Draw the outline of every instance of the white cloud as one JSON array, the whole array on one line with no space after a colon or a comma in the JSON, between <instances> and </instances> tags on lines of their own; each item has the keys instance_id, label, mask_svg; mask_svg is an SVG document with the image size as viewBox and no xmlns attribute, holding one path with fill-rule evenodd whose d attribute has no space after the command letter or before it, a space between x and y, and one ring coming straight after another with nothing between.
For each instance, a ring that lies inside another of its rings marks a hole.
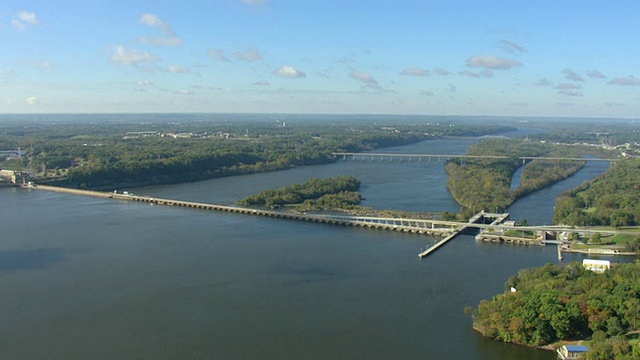
<instances>
[{"instance_id":1,"label":"white cloud","mask_svg":"<svg viewBox=\"0 0 640 360\"><path fill-rule=\"evenodd\" d=\"M365 84L364 88L368 88L376 90L380 92L393 92L392 90L386 89L381 86L374 78L371 74L355 70L352 70L349 75L349 77Z\"/></svg>"},{"instance_id":2,"label":"white cloud","mask_svg":"<svg viewBox=\"0 0 640 360\"><path fill-rule=\"evenodd\" d=\"M513 59L501 58L490 55L483 55L481 56L476 56L468 58L466 62L467 66L474 67L481 67L487 69L491 69L504 70L523 65L523 64Z\"/></svg>"},{"instance_id":3,"label":"white cloud","mask_svg":"<svg viewBox=\"0 0 640 360\"><path fill-rule=\"evenodd\" d=\"M579 91L571 90L560 90L556 93L567 96L579 97L583 97L583 93Z\"/></svg>"},{"instance_id":4,"label":"white cloud","mask_svg":"<svg viewBox=\"0 0 640 360\"><path fill-rule=\"evenodd\" d=\"M626 77L617 77L609 81L608 84L622 86L640 86L640 79L638 79L633 76L628 76Z\"/></svg>"},{"instance_id":5,"label":"white cloud","mask_svg":"<svg viewBox=\"0 0 640 360\"><path fill-rule=\"evenodd\" d=\"M0 69L0 82L4 82L14 77L14 75L15 75L13 71Z\"/></svg>"},{"instance_id":6,"label":"white cloud","mask_svg":"<svg viewBox=\"0 0 640 360\"><path fill-rule=\"evenodd\" d=\"M377 81L375 80L371 74L354 70L349 74L349 77L356 80L364 83L368 85L378 85Z\"/></svg>"},{"instance_id":7,"label":"white cloud","mask_svg":"<svg viewBox=\"0 0 640 360\"><path fill-rule=\"evenodd\" d=\"M19 11L17 15L13 18L11 22L14 27L18 30L23 31L27 29L27 25L31 25L35 26L39 25L39 20L34 12Z\"/></svg>"},{"instance_id":8,"label":"white cloud","mask_svg":"<svg viewBox=\"0 0 640 360\"><path fill-rule=\"evenodd\" d=\"M517 52L527 52L527 50L523 47L511 41L505 40L501 40L498 46L499 47L504 50L508 52L513 54Z\"/></svg>"},{"instance_id":9,"label":"white cloud","mask_svg":"<svg viewBox=\"0 0 640 360\"><path fill-rule=\"evenodd\" d=\"M429 76L430 74L429 70L416 68L405 68L401 73L402 75L415 76Z\"/></svg>"},{"instance_id":10,"label":"white cloud","mask_svg":"<svg viewBox=\"0 0 640 360\"><path fill-rule=\"evenodd\" d=\"M569 69L563 69L562 72L567 80L575 81L580 82L584 81L584 79L582 76L575 72Z\"/></svg>"},{"instance_id":11,"label":"white cloud","mask_svg":"<svg viewBox=\"0 0 640 360\"><path fill-rule=\"evenodd\" d=\"M216 61L228 61L228 58L223 54L224 52L223 50L215 49L209 49L208 51L209 57L210 55L212 59Z\"/></svg>"},{"instance_id":12,"label":"white cloud","mask_svg":"<svg viewBox=\"0 0 640 360\"><path fill-rule=\"evenodd\" d=\"M422 90L421 95L434 96L435 96L435 93L432 91L423 91Z\"/></svg>"},{"instance_id":13,"label":"white cloud","mask_svg":"<svg viewBox=\"0 0 640 360\"><path fill-rule=\"evenodd\" d=\"M169 25L160 19L160 18L153 14L146 13L140 16L139 22L143 24L148 26L157 28L169 35L175 36L175 33Z\"/></svg>"},{"instance_id":14,"label":"white cloud","mask_svg":"<svg viewBox=\"0 0 640 360\"><path fill-rule=\"evenodd\" d=\"M13 27L20 31L22 31L26 30L26 25L24 24L20 21L16 19L12 19L12 21L11 22Z\"/></svg>"},{"instance_id":15,"label":"white cloud","mask_svg":"<svg viewBox=\"0 0 640 360\"><path fill-rule=\"evenodd\" d=\"M188 73L189 71L189 69L185 67L176 65L169 65L168 68L169 72L176 73Z\"/></svg>"},{"instance_id":16,"label":"white cloud","mask_svg":"<svg viewBox=\"0 0 640 360\"><path fill-rule=\"evenodd\" d=\"M186 89L182 89L180 90L179 90L175 92L176 94L185 95L191 95L194 93L191 91Z\"/></svg>"},{"instance_id":17,"label":"white cloud","mask_svg":"<svg viewBox=\"0 0 640 360\"><path fill-rule=\"evenodd\" d=\"M138 38L139 42L147 45L160 46L182 46L182 40L178 37L169 24L168 24L155 15L147 13L140 16L139 22L143 24L160 30L170 36L160 37L152 37L142 36Z\"/></svg>"},{"instance_id":18,"label":"white cloud","mask_svg":"<svg viewBox=\"0 0 640 360\"><path fill-rule=\"evenodd\" d=\"M267 0L240 0L240 2L241 2L248 5L255 5L266 4Z\"/></svg>"},{"instance_id":19,"label":"white cloud","mask_svg":"<svg viewBox=\"0 0 640 360\"><path fill-rule=\"evenodd\" d=\"M150 81L145 79L140 79L142 80L137 80L135 83L136 85L141 86L153 85Z\"/></svg>"},{"instance_id":20,"label":"white cloud","mask_svg":"<svg viewBox=\"0 0 640 360\"><path fill-rule=\"evenodd\" d=\"M445 69L439 68L437 68L433 70L433 73L437 75L446 76L452 74L451 72Z\"/></svg>"},{"instance_id":21,"label":"white cloud","mask_svg":"<svg viewBox=\"0 0 640 360\"><path fill-rule=\"evenodd\" d=\"M274 71L273 73L278 76L286 78L299 78L304 77L307 75L305 73L291 66L282 66Z\"/></svg>"},{"instance_id":22,"label":"white cloud","mask_svg":"<svg viewBox=\"0 0 640 360\"><path fill-rule=\"evenodd\" d=\"M250 48L243 51L235 52L232 55L238 60L248 61L250 62L262 60L262 57L258 51Z\"/></svg>"},{"instance_id":23,"label":"white cloud","mask_svg":"<svg viewBox=\"0 0 640 360\"><path fill-rule=\"evenodd\" d=\"M25 103L31 106L33 106L41 104L41 100L33 96L26 99L25 98Z\"/></svg>"},{"instance_id":24,"label":"white cloud","mask_svg":"<svg viewBox=\"0 0 640 360\"><path fill-rule=\"evenodd\" d=\"M124 65L137 65L141 63L158 61L160 58L154 55L148 53L140 52L133 50L126 50L123 46L119 45L115 45L110 50L111 54L109 57L109 61L117 63Z\"/></svg>"},{"instance_id":25,"label":"white cloud","mask_svg":"<svg viewBox=\"0 0 640 360\"><path fill-rule=\"evenodd\" d=\"M25 23L27 23L33 25L37 25L39 24L39 20L37 18L36 14L33 12L20 11L18 14L18 19L19 19Z\"/></svg>"},{"instance_id":26,"label":"white cloud","mask_svg":"<svg viewBox=\"0 0 640 360\"><path fill-rule=\"evenodd\" d=\"M548 79L544 78L541 79L534 83L534 85L539 86L551 86L552 84Z\"/></svg>"},{"instance_id":27,"label":"white cloud","mask_svg":"<svg viewBox=\"0 0 640 360\"><path fill-rule=\"evenodd\" d=\"M144 79L140 79L135 82L136 87L135 90L138 91L144 92L149 87L155 87L155 85L151 82L148 80Z\"/></svg>"},{"instance_id":28,"label":"white cloud","mask_svg":"<svg viewBox=\"0 0 640 360\"><path fill-rule=\"evenodd\" d=\"M477 78L484 77L494 77L494 76L493 72L489 69L485 69L485 70L476 73L466 70L460 72L459 75L473 77Z\"/></svg>"},{"instance_id":29,"label":"white cloud","mask_svg":"<svg viewBox=\"0 0 640 360\"><path fill-rule=\"evenodd\" d=\"M595 70L589 70L584 72L590 77L588 78L606 78L606 76L599 71Z\"/></svg>"},{"instance_id":30,"label":"white cloud","mask_svg":"<svg viewBox=\"0 0 640 360\"><path fill-rule=\"evenodd\" d=\"M43 69L52 69L53 67L52 63L49 61L23 61L22 64L26 66Z\"/></svg>"},{"instance_id":31,"label":"white cloud","mask_svg":"<svg viewBox=\"0 0 640 360\"><path fill-rule=\"evenodd\" d=\"M554 87L556 89L564 90L579 89L581 88L581 86L573 83L561 83L563 84L559 84Z\"/></svg>"},{"instance_id":32,"label":"white cloud","mask_svg":"<svg viewBox=\"0 0 640 360\"><path fill-rule=\"evenodd\" d=\"M140 43L148 45L159 46L182 46L182 40L178 37L152 37L142 36L138 38Z\"/></svg>"},{"instance_id":33,"label":"white cloud","mask_svg":"<svg viewBox=\"0 0 640 360\"><path fill-rule=\"evenodd\" d=\"M265 80L263 80L255 82L251 85L260 86L270 86L270 83L269 82Z\"/></svg>"}]
</instances>

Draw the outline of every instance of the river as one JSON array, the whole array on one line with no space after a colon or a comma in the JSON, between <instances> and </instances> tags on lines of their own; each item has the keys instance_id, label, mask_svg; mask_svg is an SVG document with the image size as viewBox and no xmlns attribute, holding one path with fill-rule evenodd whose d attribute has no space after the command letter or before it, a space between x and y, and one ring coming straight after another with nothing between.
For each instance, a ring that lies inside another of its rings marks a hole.
<instances>
[{"instance_id":1,"label":"river","mask_svg":"<svg viewBox=\"0 0 640 360\"><path fill-rule=\"evenodd\" d=\"M333 358L392 359L554 359L553 353L492 341L475 333L463 309L502 291L506 279L523 268L558 262L555 248L477 243L472 236L459 237L422 261L416 254L436 239L416 235L314 224L101 199L32 190L1 188L0 299L3 316L0 326L0 358L7 359L174 359L179 358L202 359L322 359ZM442 162L345 161L327 165L296 168L284 171L218 179L193 183L133 189L137 194L214 203L229 203L262 190L280 187L318 177L353 175L362 181L366 206L414 211L459 211L445 187L446 177ZM526 218L532 224L550 223L553 199L559 192L605 171L607 164L590 163L570 179L517 201L510 210L515 219ZM441 139L385 150L389 152L460 154L478 139ZM580 254L567 254L566 261L582 259Z\"/></svg>"}]
</instances>

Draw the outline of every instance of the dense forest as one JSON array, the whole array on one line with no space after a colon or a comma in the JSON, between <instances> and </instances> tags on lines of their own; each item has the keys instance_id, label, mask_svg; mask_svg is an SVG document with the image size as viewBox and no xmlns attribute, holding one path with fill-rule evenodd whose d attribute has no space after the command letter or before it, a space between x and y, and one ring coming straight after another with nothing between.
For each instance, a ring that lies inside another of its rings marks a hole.
<instances>
[{"instance_id":1,"label":"dense forest","mask_svg":"<svg viewBox=\"0 0 640 360\"><path fill-rule=\"evenodd\" d=\"M293 204L300 204L304 203L306 208L311 209L319 208L323 209L334 208L343 208L359 204L361 200L361 196L357 191L360 187L361 183L358 179L348 176L325 179L310 179L302 184L295 184L274 190L267 190L248 197L238 202L240 205L247 206L277 207L277 206Z\"/></svg>"},{"instance_id":2,"label":"dense forest","mask_svg":"<svg viewBox=\"0 0 640 360\"><path fill-rule=\"evenodd\" d=\"M249 116L245 119L206 121L181 121L165 116L161 120L147 115L148 122L134 123L112 120L93 123L82 121L50 123L44 122L0 124L0 149L23 149L26 153L22 159L2 161L0 167L14 169L30 169L44 178L54 170L56 174L68 174L60 185L87 188L113 188L117 186L129 186L193 181L217 177L283 169L301 165L324 164L336 161L331 152L355 152L402 145L445 136L476 136L516 130L512 127L499 125L410 122L404 123L389 123L360 120L305 121L293 119L287 121L256 119ZM135 136L132 132L146 132L146 136Z\"/></svg>"},{"instance_id":3,"label":"dense forest","mask_svg":"<svg viewBox=\"0 0 640 360\"><path fill-rule=\"evenodd\" d=\"M548 264L540 268L522 270L505 283L506 291L502 294L497 295L490 301L484 300L472 311L474 328L486 336L502 341L534 346L543 346L562 340L590 340L587 359L640 359L640 344L637 338L640 327L640 262L629 264L617 264L603 274L597 274L584 269L579 263L573 262L566 266L557 266ZM509 291L513 287L515 292Z\"/></svg>"},{"instance_id":4,"label":"dense forest","mask_svg":"<svg viewBox=\"0 0 640 360\"><path fill-rule=\"evenodd\" d=\"M503 156L508 153L509 158L496 158L476 159L462 158L449 160L445 167L449 177L447 186L458 203L467 208L466 217L482 209L489 211L503 211L518 198L543 188L570 176L584 166L584 161L561 161L535 160L527 162L523 167L520 184L516 189L511 190L511 182L513 175L523 162L519 157L523 156L538 157L580 157L580 153L576 149L565 146L526 141L515 139L502 139L494 138L482 141L469 147L467 155L478 156Z\"/></svg>"},{"instance_id":5,"label":"dense forest","mask_svg":"<svg viewBox=\"0 0 640 360\"><path fill-rule=\"evenodd\" d=\"M632 226L640 224L640 159L630 159L615 163L604 173L597 177L591 182L586 182L576 188L566 191L557 198L553 218L554 222L571 225L604 225L617 227Z\"/></svg>"}]
</instances>

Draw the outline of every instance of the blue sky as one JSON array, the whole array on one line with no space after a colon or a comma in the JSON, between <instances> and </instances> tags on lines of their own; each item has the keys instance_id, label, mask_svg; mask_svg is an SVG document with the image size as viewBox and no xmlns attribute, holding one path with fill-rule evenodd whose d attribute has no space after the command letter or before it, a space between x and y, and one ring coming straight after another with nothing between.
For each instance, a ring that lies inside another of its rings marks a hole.
<instances>
[{"instance_id":1,"label":"blue sky","mask_svg":"<svg viewBox=\"0 0 640 360\"><path fill-rule=\"evenodd\" d=\"M4 0L0 5L0 113L203 112L339 113L622 117L635 118L640 112L640 48L636 45L640 30L640 1L581 1L472 1L226 0L140 1Z\"/></svg>"}]
</instances>

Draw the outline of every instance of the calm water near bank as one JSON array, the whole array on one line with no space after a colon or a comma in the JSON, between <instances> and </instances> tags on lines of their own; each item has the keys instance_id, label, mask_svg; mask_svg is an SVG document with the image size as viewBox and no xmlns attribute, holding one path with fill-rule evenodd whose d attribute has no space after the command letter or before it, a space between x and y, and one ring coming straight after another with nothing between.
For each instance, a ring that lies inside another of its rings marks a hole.
<instances>
[{"instance_id":1,"label":"calm water near bank","mask_svg":"<svg viewBox=\"0 0 640 360\"><path fill-rule=\"evenodd\" d=\"M0 247L0 305L4 315L0 327L0 358L52 359L121 358L139 359L216 358L324 359L328 358L533 359L554 359L553 353L491 341L471 331L471 320L462 309L503 290L505 280L522 268L557 262L555 248L477 243L471 236L461 236L423 261L416 254L436 239L406 234L347 228L81 197L63 194L0 188L0 215L4 219ZM133 189L137 194L227 204L262 190L289 185L315 177L352 175L362 180L366 206L414 211L459 211L445 187L446 177L442 162L345 161L324 166L304 167L283 171L184 184ZM515 220L525 218L532 224L550 223L554 196L606 170L606 164L590 163L570 179L517 201L509 210ZM460 154L477 139L447 139L384 150L390 152ZM578 254L567 254L569 261L583 258Z\"/></svg>"}]
</instances>

